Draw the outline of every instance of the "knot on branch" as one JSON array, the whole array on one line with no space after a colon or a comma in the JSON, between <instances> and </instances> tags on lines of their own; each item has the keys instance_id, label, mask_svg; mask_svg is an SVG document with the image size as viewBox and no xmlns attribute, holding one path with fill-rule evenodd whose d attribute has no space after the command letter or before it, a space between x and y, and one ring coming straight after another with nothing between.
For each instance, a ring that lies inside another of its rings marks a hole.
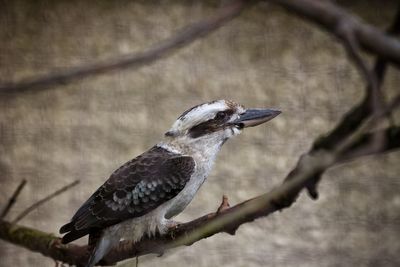
<instances>
[{"instance_id":1,"label":"knot on branch","mask_svg":"<svg viewBox=\"0 0 400 267\"><path fill-rule=\"evenodd\" d=\"M230 205L228 201L228 197L225 195L223 195L221 204L220 205L218 208L216 213L218 214L231 207L230 206Z\"/></svg>"}]
</instances>

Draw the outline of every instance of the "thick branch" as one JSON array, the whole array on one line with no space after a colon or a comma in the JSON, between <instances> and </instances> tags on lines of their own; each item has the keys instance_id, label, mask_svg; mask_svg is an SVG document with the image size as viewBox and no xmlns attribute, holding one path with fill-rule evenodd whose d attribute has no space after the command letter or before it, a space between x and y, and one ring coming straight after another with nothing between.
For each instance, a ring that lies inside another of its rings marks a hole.
<instances>
[{"instance_id":1,"label":"thick branch","mask_svg":"<svg viewBox=\"0 0 400 267\"><path fill-rule=\"evenodd\" d=\"M79 262L79 256L83 250L80 246L73 244L71 246L59 247L54 246L59 240L59 238L50 233L42 232L42 231L26 227L12 224L8 222L4 221L0 221L0 238L11 243L21 246L32 251L40 253L55 260L64 262L74 264Z\"/></svg>"},{"instance_id":2,"label":"thick branch","mask_svg":"<svg viewBox=\"0 0 400 267\"><path fill-rule=\"evenodd\" d=\"M45 88L52 85L62 84L90 76L123 69L128 68L135 69L151 63L174 52L182 47L187 45L199 38L203 37L217 29L241 13L246 3L253 3L253 1L234 0L222 8L213 16L203 21L195 23L185 28L175 35L144 52L125 56L120 58L65 70L58 73L51 73L45 76L32 78L19 82L11 82L0 85L0 92L18 92L33 89ZM400 66L400 42L394 38L387 35L378 29L360 21L346 11L327 1L297 0L268 0L284 7L289 10L301 15L305 18L320 25L343 40L341 30L344 25L346 29L350 29L354 34L362 48L371 53L377 55L390 62Z\"/></svg>"},{"instance_id":3,"label":"thick branch","mask_svg":"<svg viewBox=\"0 0 400 267\"><path fill-rule=\"evenodd\" d=\"M373 111L374 96L375 98L374 90L379 90L383 82L387 68L387 61L382 57L378 56L375 62L372 74L376 79L376 88L373 88L371 82L367 84L365 97L359 104L355 106L348 112L345 115L331 132L324 136L322 136L315 141L311 149L308 153L314 153L320 150L332 150L356 130L357 130L362 123L370 116ZM390 34L400 34L400 5L394 19L387 31ZM307 187L310 196L314 199L318 198L317 185L321 174L319 174L311 181Z\"/></svg>"},{"instance_id":4,"label":"thick branch","mask_svg":"<svg viewBox=\"0 0 400 267\"><path fill-rule=\"evenodd\" d=\"M164 250L183 245L189 245L197 241L221 232L233 233L241 225L290 206L294 202L301 190L315 183L316 177L320 178L323 172L332 165L357 158L361 156L391 151L400 147L400 127L392 127L378 132L385 137L385 143L375 150L360 150L365 144L369 144L376 132L361 135L344 150L339 154L332 154L328 148L333 148L344 138L353 133L355 128L369 115L362 114L368 102L368 94L366 100L360 105L361 109L352 111L339 126L346 126L344 131L340 133L334 131L329 135L315 144L312 150L301 158L297 166L288 176L283 184L270 192L232 207L222 209L218 212L209 214L170 230L169 234L151 239L146 238L136 244L126 241L121 242L119 246L110 252L101 263L110 264L129 258L150 253L163 253ZM362 48L379 55L383 58L399 66L400 58L400 43L371 26L362 23L341 9L328 2L324 2L305 0L270 0L300 14L315 22L342 39L341 27L345 26L350 28ZM87 246L79 246L74 244L62 245L59 238L44 232L0 221L0 238L60 261L81 266L87 262ZM131 66L139 66L152 61L186 44L218 27L216 24L225 22L241 12L242 6L242 1L237 1L230 12L221 17L216 16L211 24L204 28L202 24L198 28L194 27L180 34L183 39L176 40L172 38L156 48L149 54L144 53L139 55L140 60ZM118 61L99 69L84 68L82 72L70 72L66 78L61 74L56 78L31 81L22 85L19 89L26 89L36 86L48 85L103 72L126 67L132 65ZM161 47L161 52L152 54Z\"/></svg>"},{"instance_id":5,"label":"thick branch","mask_svg":"<svg viewBox=\"0 0 400 267\"><path fill-rule=\"evenodd\" d=\"M343 29L345 29L353 32L361 47L368 52L379 56L385 60L394 64L398 67L400 67L400 41L386 34L380 30L359 20L348 12L329 1L301 0L267 0L281 6L292 12L296 13L304 18L313 22L319 25L328 31L336 35L341 40L343 40Z\"/></svg>"},{"instance_id":6,"label":"thick branch","mask_svg":"<svg viewBox=\"0 0 400 267\"><path fill-rule=\"evenodd\" d=\"M339 123L329 134L318 139L313 145L312 150L315 151L319 149L332 149L340 142L350 134L363 123L363 121L371 115L372 109L372 88L367 84L366 93L364 99L356 106L351 109ZM383 81L386 73L387 65L387 61L381 57L377 57L374 65L373 72L377 79L377 86L381 87ZM399 6L396 15L392 23L389 27L387 31L390 34L400 34L400 4Z\"/></svg>"},{"instance_id":7,"label":"thick branch","mask_svg":"<svg viewBox=\"0 0 400 267\"><path fill-rule=\"evenodd\" d=\"M153 46L146 51L142 52L123 56L123 57L69 69L56 73L52 73L36 78L27 79L21 82L12 82L0 85L0 93L10 93L43 88L53 85L62 84L94 75L98 75L108 72L116 71L128 68L135 69L149 64L161 58L169 55L181 48L190 44L196 40L209 34L234 18L239 15L245 6L246 1L240 0L234 0L221 8L212 16L204 20L192 24L182 29L175 35Z\"/></svg>"},{"instance_id":8,"label":"thick branch","mask_svg":"<svg viewBox=\"0 0 400 267\"><path fill-rule=\"evenodd\" d=\"M321 152L303 157L295 169L290 173L286 182L270 192L221 211L209 214L187 223L182 224L172 229L167 235L151 239L146 238L135 244L128 241L124 241L107 255L100 264L112 264L128 258L153 253L163 254L164 250L184 245L189 245L195 242L221 232L233 233L241 225L290 206L295 200L300 191L305 188L311 179L334 164L343 162L343 158L350 160L360 156L392 151L400 147L400 127L393 127L383 130L387 141L383 147L379 150L360 155L352 155L351 152L367 144L375 133L366 134L340 155L336 157L328 153ZM86 263L88 255L86 246L79 246L74 244L62 245L59 238L47 233L21 226L11 224L3 221L0 225L0 238L7 241L60 261L81 266Z\"/></svg>"}]
</instances>

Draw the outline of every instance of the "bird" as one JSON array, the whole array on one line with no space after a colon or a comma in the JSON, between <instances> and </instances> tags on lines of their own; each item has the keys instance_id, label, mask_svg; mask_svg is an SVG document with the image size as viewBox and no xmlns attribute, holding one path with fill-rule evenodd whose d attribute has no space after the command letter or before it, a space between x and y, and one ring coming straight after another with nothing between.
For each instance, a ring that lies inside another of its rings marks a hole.
<instances>
[{"instance_id":1,"label":"bird","mask_svg":"<svg viewBox=\"0 0 400 267\"><path fill-rule=\"evenodd\" d=\"M179 116L172 126L164 135L161 141L142 154L124 164L112 173L110 177L101 185L77 211L70 221L60 228L60 233L65 234L62 238L62 243L66 244L89 234L89 242L93 248L86 266L91 267L97 263L114 247L123 239L138 242L145 234L149 237L166 234L169 228L176 225L172 218L182 212L191 201L207 177L223 144L229 139L241 133L244 128L256 126L268 121L280 114L280 110L259 108L253 109L247 109L242 105L230 100L215 100L194 106Z\"/></svg>"}]
</instances>

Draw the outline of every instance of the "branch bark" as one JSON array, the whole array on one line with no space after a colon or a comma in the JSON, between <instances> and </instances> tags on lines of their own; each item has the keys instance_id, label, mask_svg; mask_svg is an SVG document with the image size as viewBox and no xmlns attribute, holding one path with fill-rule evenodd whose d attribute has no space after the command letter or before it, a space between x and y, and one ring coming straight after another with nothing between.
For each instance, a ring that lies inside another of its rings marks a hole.
<instances>
[{"instance_id":1,"label":"branch bark","mask_svg":"<svg viewBox=\"0 0 400 267\"><path fill-rule=\"evenodd\" d=\"M334 148L345 139L352 136L359 127L371 114L370 98L373 94L367 93L364 102L348 113L345 117L331 133L315 142L311 150L301 157L297 165L289 174L281 185L267 193L229 208L226 198L217 212L208 214L190 222L171 228L167 235L153 238L146 238L135 244L128 241L122 241L119 246L111 251L100 263L110 265L125 259L152 253L162 254L165 250L184 245L190 245L195 242L221 232L234 234L238 227L243 224L291 206L295 201L300 192L305 188L316 194L315 187L323 172L333 165L356 159L362 156L393 151L400 148L400 126L395 126L369 133L364 133L359 135L340 151L336 154ZM301 15L323 27L343 41L343 27L356 37L358 42L363 49L380 56L375 66L383 63L383 67L375 68L378 82L382 81L386 60L400 67L400 42L373 27L363 23L342 9L329 2L305 0L271 0L271 1ZM24 90L58 83L128 67L138 67L153 61L191 42L197 38L207 34L239 14L245 5L243 1L233 1L229 8L225 8L215 16L205 21L193 25L174 37L146 52L127 59L111 61L103 64L89 66L67 72L1 88L5 90ZM48 233L0 220L0 238L52 258L58 261L81 266L87 262L88 254L87 246L79 246L75 244L61 245L60 238ZM375 135L385 136L384 141L378 148L364 150L365 145L370 143ZM383 69L382 73L377 72Z\"/></svg>"},{"instance_id":2,"label":"branch bark","mask_svg":"<svg viewBox=\"0 0 400 267\"><path fill-rule=\"evenodd\" d=\"M238 16L245 7L258 1L233 0L218 11L214 16L186 27L173 36L168 39L163 41L146 51L139 53L127 55L123 57L69 69L56 73L52 73L39 77L35 77L16 82L7 82L0 85L0 93L13 93L36 89L44 89L56 85L64 84L91 76L124 69L129 68L132 70L154 62L170 54L200 38L209 34L234 18ZM334 4L327 1L299 0L265 0L279 5L290 11L300 15L304 18L321 26L328 31L336 35L339 39L343 40L343 28L353 33L362 48L366 51L379 56L389 62L395 64L398 68L400 65L400 41L384 33L378 29L361 21L354 16Z\"/></svg>"},{"instance_id":3,"label":"branch bark","mask_svg":"<svg viewBox=\"0 0 400 267\"><path fill-rule=\"evenodd\" d=\"M364 99L359 104L355 106L349 111L345 115L342 119L330 133L317 139L313 144L311 150L307 153L313 153L322 150L332 150L342 142L350 135L359 128L366 119L373 113L375 99L373 98L380 97L373 91L380 90L387 70L387 60L378 56L375 61L374 67L371 73L376 79L375 89L370 82L366 85ZM399 5L394 19L387 31L388 34L396 35L400 33L400 5ZM316 175L314 179L309 184L307 188L309 195L314 199L318 198L317 186L321 175ZM379 131L378 136L383 137Z\"/></svg>"},{"instance_id":4,"label":"branch bark","mask_svg":"<svg viewBox=\"0 0 400 267\"><path fill-rule=\"evenodd\" d=\"M98 265L110 265L129 258L153 253L162 254L165 250L184 245L190 245L195 242L221 232L233 234L243 224L291 206L295 201L298 195L317 174L321 174L332 165L342 163L346 160L353 160L361 156L393 151L400 148L400 127L392 127L380 131L386 136L387 142L378 150L360 154L351 154L369 143L375 132L362 135L352 146L339 155L334 155L328 152L320 152L303 156L296 168L290 173L283 184L268 193L246 201L232 207L226 207L216 212L208 214L192 221L172 228L167 235L153 238L146 238L135 244L129 241L123 241L102 260ZM48 233L22 226L12 224L5 221L0 221L0 238L12 243L42 254L55 260L79 266L83 266L87 262L88 254L87 246L80 246L72 243L65 245L61 244L60 238Z\"/></svg>"},{"instance_id":5,"label":"branch bark","mask_svg":"<svg viewBox=\"0 0 400 267\"><path fill-rule=\"evenodd\" d=\"M113 59L84 66L76 67L55 73L51 73L40 77L34 77L18 82L10 82L0 85L0 93L9 93L22 92L34 89L44 89L50 86L63 84L87 77L130 68L131 70L139 68L154 62L175 52L181 48L190 44L198 39L206 36L222 26L239 15L244 8L253 1L235 0L223 6L212 16L204 20L192 24L183 28L176 34L143 52L126 55L122 57Z\"/></svg>"},{"instance_id":6,"label":"branch bark","mask_svg":"<svg viewBox=\"0 0 400 267\"><path fill-rule=\"evenodd\" d=\"M352 32L363 49L368 52L379 56L388 62L392 63L398 67L400 67L400 41L392 37L391 37L375 27L361 21L360 19L346 11L335 4L329 1L299 0L266 0L266 1L275 3L283 7L289 11L299 15L303 18L317 24L343 41L343 30Z\"/></svg>"},{"instance_id":7,"label":"branch bark","mask_svg":"<svg viewBox=\"0 0 400 267\"><path fill-rule=\"evenodd\" d=\"M75 186L81 181L77 180L63 187L47 196L35 203L30 206L21 212L12 222L12 224L15 224L21 220L34 210L38 208L40 206L49 201L55 197L61 194Z\"/></svg>"},{"instance_id":8,"label":"branch bark","mask_svg":"<svg viewBox=\"0 0 400 267\"><path fill-rule=\"evenodd\" d=\"M22 190L26 184L27 181L24 179L23 179L16 189L3 210L1 214L0 219L4 219L8 213L11 209L14 204L15 204L18 197Z\"/></svg>"}]
</instances>

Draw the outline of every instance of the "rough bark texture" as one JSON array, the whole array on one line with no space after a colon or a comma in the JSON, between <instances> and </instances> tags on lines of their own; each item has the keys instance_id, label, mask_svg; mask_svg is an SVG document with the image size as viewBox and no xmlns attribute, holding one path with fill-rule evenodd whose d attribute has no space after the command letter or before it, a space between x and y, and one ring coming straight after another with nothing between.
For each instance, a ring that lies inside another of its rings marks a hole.
<instances>
[{"instance_id":1,"label":"rough bark texture","mask_svg":"<svg viewBox=\"0 0 400 267\"><path fill-rule=\"evenodd\" d=\"M81 179L80 187L42 206L20 223L34 228L56 233L59 226L68 221L74 211L117 166L154 144L182 110L200 102L218 98L232 98L248 106L275 106L285 111L281 117L262 128L248 130L240 137L226 144L211 176L193 202L178 220L187 221L217 208L222 194L228 194L231 205L260 194L279 184L296 162L300 155L309 149L314 139L332 128L345 112L362 99L364 83L348 61L342 47L329 35L269 4L263 4L250 9L239 18L202 41L190 46L172 57L136 72L123 71L68 85L62 90L46 91L15 96L3 94L0 100L1 174L0 203L6 203L12 191L24 177L29 183L8 217L12 218L30 204L75 179ZM162 258L146 257L140 259L140 266L152 266L161 262L165 266L266 266L395 266L400 264L398 256L399 246L399 175L398 153L378 158L370 158L333 169L320 185L320 200L314 203L301 195L295 207L240 228L235 237L224 235L199 242L190 247L165 254ZM45 1L3 1L0 10L0 81L17 80L61 68L134 51L140 51L190 22L203 18L215 9L214 4L151 1L133 2L105 1L95 5L87 1L60 1L52 3ZM347 8L357 13L367 21L383 29L387 27L396 10L394 2L345 2ZM54 266L53 261L1 241L1 266ZM389 96L396 94L400 85L399 75L390 69L384 85ZM399 113L394 113L394 120L398 122Z\"/></svg>"},{"instance_id":2,"label":"rough bark texture","mask_svg":"<svg viewBox=\"0 0 400 267\"><path fill-rule=\"evenodd\" d=\"M351 147L338 154L318 151L302 156L296 168L292 170L286 178L283 184L267 193L243 202L230 208L228 198L224 195L221 205L216 212L205 215L190 222L180 224L171 228L167 235L145 238L139 242L123 241L102 259L98 265L113 265L124 260L149 254L164 254L167 250L184 245L191 245L203 239L223 232L234 235L241 225L269 215L277 211L281 211L285 208L291 207L298 197L299 193L311 183L316 183L315 178L316 174L320 178L327 168L354 158L358 158L364 154L353 153L359 148L364 149L371 141L376 132L372 132L361 136ZM50 234L4 221L0 221L0 239L42 254L56 261L78 266L85 266L91 251L90 246L80 246L73 243L63 245L60 238ZM379 149L368 152L363 155L371 155L375 153L396 151L400 146L400 127L390 127L381 134L385 137L385 144L381 145Z\"/></svg>"}]
</instances>

